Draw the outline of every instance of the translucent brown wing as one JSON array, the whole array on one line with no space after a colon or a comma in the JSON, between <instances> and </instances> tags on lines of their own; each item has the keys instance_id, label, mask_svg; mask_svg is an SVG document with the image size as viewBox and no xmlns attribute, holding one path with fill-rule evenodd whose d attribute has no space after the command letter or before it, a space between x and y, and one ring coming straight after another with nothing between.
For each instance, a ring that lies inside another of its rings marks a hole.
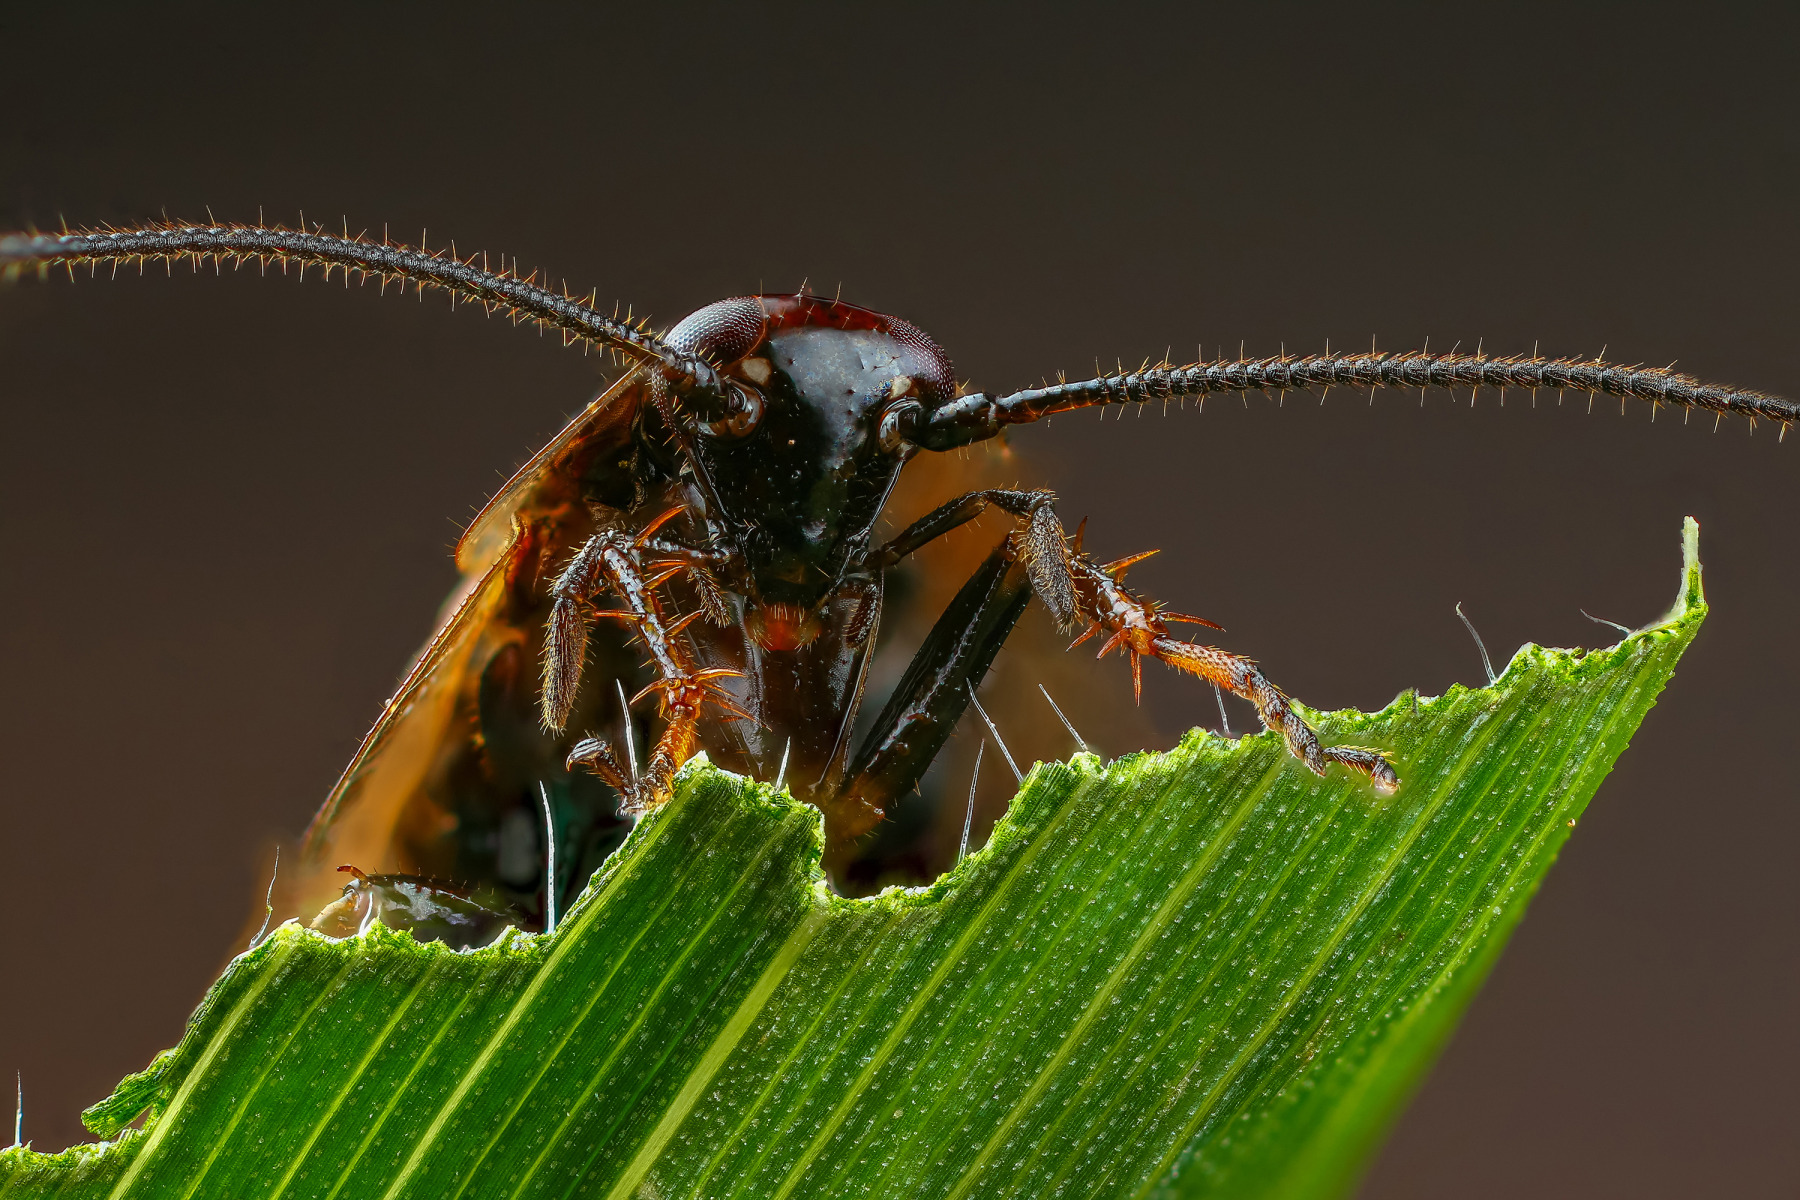
<instances>
[{"instance_id":1,"label":"translucent brown wing","mask_svg":"<svg viewBox=\"0 0 1800 1200\"><path fill-rule=\"evenodd\" d=\"M334 870L341 860L369 864L371 868L465 875L470 856L453 843L480 833L463 830L473 808L479 813L517 808L525 774L559 788L567 785L552 745L531 746L524 770L497 770L488 760L495 739L513 748L544 735L535 722L535 665L545 605L543 575L593 528L586 501L596 492L629 490L631 433L643 389L635 370L596 398L510 479L470 526L456 551L464 580L445 606L438 626L306 831L302 868L282 888L302 910L343 883Z\"/></svg>"},{"instance_id":2,"label":"translucent brown wing","mask_svg":"<svg viewBox=\"0 0 1800 1200\"><path fill-rule=\"evenodd\" d=\"M309 858L315 858L328 844L342 856L380 861L385 855L399 807L418 789L450 730L451 717L476 646L502 606L512 554L504 551L484 574L468 578L446 606L450 613L427 643L308 828L304 844Z\"/></svg>"},{"instance_id":3,"label":"translucent brown wing","mask_svg":"<svg viewBox=\"0 0 1800 1200\"><path fill-rule=\"evenodd\" d=\"M641 369L633 369L589 404L519 470L480 511L459 540L455 560L465 576L486 569L513 539L514 517L522 511L540 509L563 500L562 493L581 479L604 450L627 447L631 426L636 417L643 379Z\"/></svg>"}]
</instances>

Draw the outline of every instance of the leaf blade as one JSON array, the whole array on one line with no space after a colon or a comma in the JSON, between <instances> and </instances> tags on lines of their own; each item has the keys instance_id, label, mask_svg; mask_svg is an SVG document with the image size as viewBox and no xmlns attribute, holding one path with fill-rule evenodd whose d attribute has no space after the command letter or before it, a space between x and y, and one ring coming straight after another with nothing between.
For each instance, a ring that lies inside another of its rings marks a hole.
<instances>
[{"instance_id":1,"label":"leaf blade","mask_svg":"<svg viewBox=\"0 0 1800 1200\"><path fill-rule=\"evenodd\" d=\"M55 1157L0 1151L0 1195L385 1196L967 1195L1332 1196L1346 1189L1480 984L1581 811L1646 712L1706 613L1690 523L1681 599L1667 621L1593 654L1522 648L1494 688L1401 698L1380 713L1321 715L1326 736L1394 747L1407 785L1384 801L1350 778L1312 779L1267 735L1232 742L1196 733L1170 754L1038 766L987 847L931 887L847 902L816 887L817 816L755 785L708 770L685 774L677 801L638 828L550 939L511 935L487 950L460 955L381 929L337 944L289 925L236 961L209 995L179 1047L93 1112L108 1133L150 1102L148 1131Z\"/></svg>"}]
</instances>

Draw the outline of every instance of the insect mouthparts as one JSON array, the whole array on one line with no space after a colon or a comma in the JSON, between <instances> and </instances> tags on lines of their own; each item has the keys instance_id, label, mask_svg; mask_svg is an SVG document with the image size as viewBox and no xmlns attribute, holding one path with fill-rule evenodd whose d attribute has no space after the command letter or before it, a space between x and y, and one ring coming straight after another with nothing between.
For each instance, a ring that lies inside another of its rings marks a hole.
<instances>
[{"instance_id":1,"label":"insect mouthparts","mask_svg":"<svg viewBox=\"0 0 1800 1200\"><path fill-rule=\"evenodd\" d=\"M768 603L751 608L746 615L746 632L763 649L771 651L792 651L812 643L822 631L823 623L816 610L789 603Z\"/></svg>"}]
</instances>

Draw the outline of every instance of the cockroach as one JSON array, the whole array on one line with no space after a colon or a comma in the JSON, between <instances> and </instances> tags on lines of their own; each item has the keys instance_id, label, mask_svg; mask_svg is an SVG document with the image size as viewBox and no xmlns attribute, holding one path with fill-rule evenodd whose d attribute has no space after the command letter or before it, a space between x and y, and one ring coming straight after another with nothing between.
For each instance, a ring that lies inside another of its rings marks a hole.
<instances>
[{"instance_id":1,"label":"cockroach","mask_svg":"<svg viewBox=\"0 0 1800 1200\"><path fill-rule=\"evenodd\" d=\"M435 289L617 354L625 370L509 481L464 532L455 554L463 581L454 603L312 822L306 841L316 878L330 849L492 886L517 906L542 884L542 864L516 852L549 807L572 891L615 841L622 820L666 802L675 772L702 747L716 765L783 785L824 814L829 843L839 848L867 835L923 777L1034 595L1062 629L1124 655L1137 688L1148 657L1245 699L1309 771L1354 771L1381 792L1400 785L1391 757L1380 748L1325 745L1251 658L1174 636L1171 625L1212 623L1165 608L1125 584L1135 557L1100 563L1065 529L1050 491L983 487L945 503L881 542L874 533L908 461L989 440L1009 427L1075 409L1257 390L1491 387L1584 392L1777 421L1784 434L1800 407L1770 395L1705 383L1675 371L1580 359L1450 353L1328 353L1151 366L996 395L960 387L948 355L908 320L808 294L738 296L703 306L662 333L476 257L281 226L164 224L0 237L0 264L7 272L165 260L291 265ZM891 572L921 548L992 509L1014 525L951 598L866 733L853 737ZM640 754L628 706L653 702L658 721Z\"/></svg>"}]
</instances>

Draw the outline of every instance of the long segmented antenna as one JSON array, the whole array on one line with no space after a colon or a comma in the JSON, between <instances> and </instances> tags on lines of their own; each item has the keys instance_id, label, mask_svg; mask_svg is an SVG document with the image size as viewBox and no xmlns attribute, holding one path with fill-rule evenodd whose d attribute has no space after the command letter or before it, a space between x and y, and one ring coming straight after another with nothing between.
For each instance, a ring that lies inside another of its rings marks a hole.
<instances>
[{"instance_id":1,"label":"long segmented antenna","mask_svg":"<svg viewBox=\"0 0 1800 1200\"><path fill-rule=\"evenodd\" d=\"M566 339L591 343L662 367L677 389L720 393L721 384L714 367L698 356L678 349L640 325L603 314L584 301L537 284L535 273L524 278L507 269L496 272L481 265L483 255L460 256L389 242L274 226L225 224L194 225L171 222L129 227L71 231L59 234L17 233L0 235L0 277L15 278L34 266L41 276L60 263L73 275L75 266L189 260L196 267L205 262L298 264L302 272L317 265L329 276L334 267L368 276L439 288L509 316L562 332Z\"/></svg>"},{"instance_id":2,"label":"long segmented antenna","mask_svg":"<svg viewBox=\"0 0 1800 1200\"><path fill-rule=\"evenodd\" d=\"M922 410L905 416L900 430L909 440L938 451L994 436L1002 427L1084 407L1157 401L1217 393L1341 387L1353 389L1492 388L1587 393L1777 421L1784 435L1788 424L1800 420L1800 404L1764 393L1712 384L1666 368L1618 365L1596 358L1498 357L1467 353L1374 352L1244 359L1177 366L1167 364L995 396L971 392L925 415Z\"/></svg>"}]
</instances>

